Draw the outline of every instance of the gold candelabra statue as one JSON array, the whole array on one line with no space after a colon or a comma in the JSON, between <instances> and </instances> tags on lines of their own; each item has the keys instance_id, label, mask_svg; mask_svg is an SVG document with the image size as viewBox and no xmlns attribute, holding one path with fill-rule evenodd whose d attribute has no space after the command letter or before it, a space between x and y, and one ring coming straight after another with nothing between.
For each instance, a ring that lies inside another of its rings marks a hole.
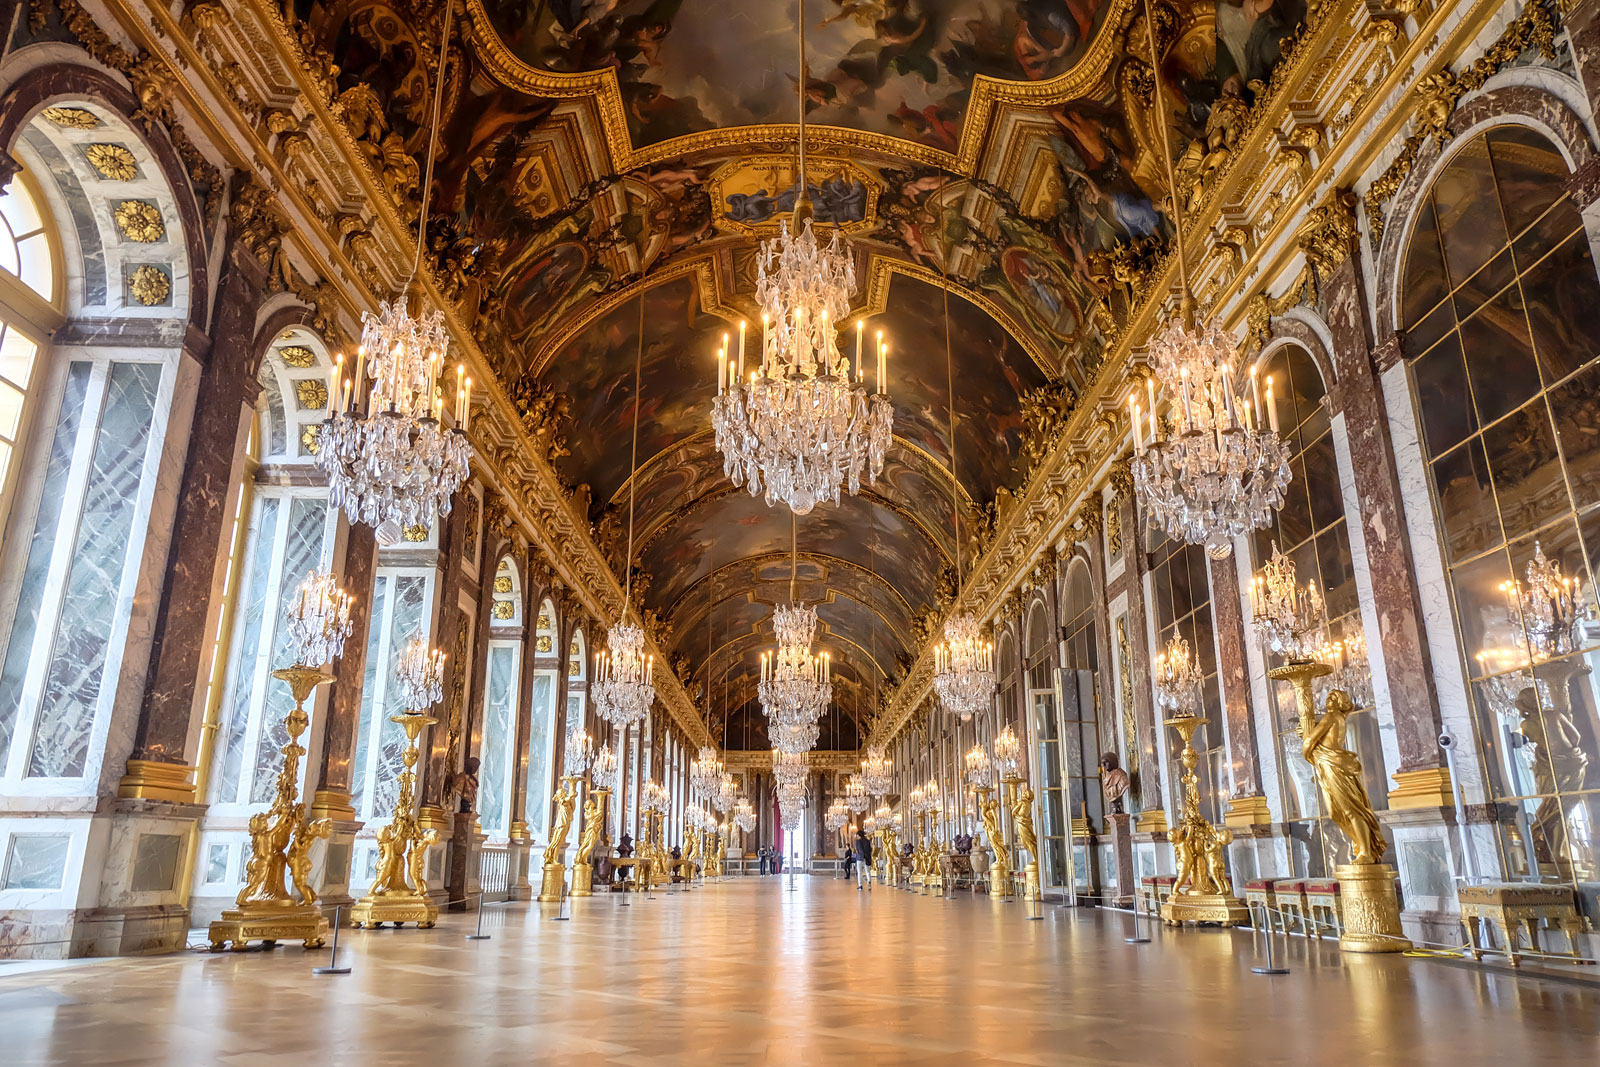
<instances>
[{"instance_id":1,"label":"gold candelabra statue","mask_svg":"<svg viewBox=\"0 0 1600 1067\"><path fill-rule=\"evenodd\" d=\"M1018 847L1029 855L1024 868L1024 899L1030 901L1042 900L1039 866L1038 844L1033 812L1035 794L1021 775L1012 775L1003 780L1010 789L1011 797L1010 808Z\"/></svg>"},{"instance_id":2,"label":"gold candelabra statue","mask_svg":"<svg viewBox=\"0 0 1600 1067\"><path fill-rule=\"evenodd\" d=\"M582 774L567 774L562 776L553 799L555 810L555 820L543 857L541 890L536 899L542 903L560 903L564 897L566 869L564 859L568 838L574 818L579 783L582 779Z\"/></svg>"},{"instance_id":3,"label":"gold candelabra statue","mask_svg":"<svg viewBox=\"0 0 1600 1067\"><path fill-rule=\"evenodd\" d=\"M1248 906L1234 894L1226 868L1226 850L1234 836L1231 830L1213 825L1201 815L1196 767L1199 758L1192 746L1193 735L1204 720L1193 713L1170 717L1164 722L1179 734L1184 744L1179 758L1182 766L1183 805L1178 824L1171 833L1177 871L1172 894L1161 908L1162 919L1170 925L1185 923L1214 923L1226 926L1241 925L1249 920Z\"/></svg>"},{"instance_id":4,"label":"gold candelabra statue","mask_svg":"<svg viewBox=\"0 0 1600 1067\"><path fill-rule=\"evenodd\" d=\"M1011 868L1009 852L1002 830L999 798L994 795L997 791L986 785L974 786L987 842L995 854L990 869L990 896L992 902L998 903L1009 899L1011 892Z\"/></svg>"},{"instance_id":5,"label":"gold candelabra statue","mask_svg":"<svg viewBox=\"0 0 1600 1067\"><path fill-rule=\"evenodd\" d=\"M1338 688L1329 692L1322 718L1316 717L1313 681L1332 672L1332 667L1322 662L1297 660L1269 671L1270 678L1289 681L1295 694L1303 757L1310 763L1332 819L1351 844L1351 863L1335 865L1334 873L1339 881L1343 922L1340 946L1345 951L1368 953L1408 951L1412 944L1403 936L1393 868L1380 862L1387 847L1364 783L1359 757L1345 747L1347 716L1356 710L1348 695Z\"/></svg>"},{"instance_id":6,"label":"gold candelabra statue","mask_svg":"<svg viewBox=\"0 0 1600 1067\"><path fill-rule=\"evenodd\" d=\"M443 696L444 653L429 648L420 635L411 639L402 652L397 670L400 700L409 711L389 718L404 729L407 740L395 809L390 823L378 832L378 871L368 891L351 909L352 926L358 928L415 922L420 929L435 926L439 910L428 889L425 870L428 851L441 839L438 830L421 830L415 808L416 766L420 758L419 741L422 730L439 721L423 713Z\"/></svg>"},{"instance_id":7,"label":"gold candelabra statue","mask_svg":"<svg viewBox=\"0 0 1600 1067\"><path fill-rule=\"evenodd\" d=\"M295 704L283 723L289 740L280 748L283 759L271 807L249 818L251 854L246 866L245 884L236 898L236 906L210 925L208 936L211 952L221 951L227 944L240 951L255 939L273 945L277 940L299 938L307 950L322 946L329 925L317 904L318 895L310 884L311 848L314 841L327 838L333 829L331 819L310 820L298 795L299 763L306 750L298 741L311 722L303 704L318 685L333 681L332 675L311 664L326 664L338 657L351 630L351 597L339 590L332 574L311 572L297 589L285 617L293 666L275 670L272 676L288 684ZM286 878L294 885L294 896L287 890Z\"/></svg>"},{"instance_id":8,"label":"gold candelabra statue","mask_svg":"<svg viewBox=\"0 0 1600 1067\"><path fill-rule=\"evenodd\" d=\"M597 786L591 788L584 809L584 829L579 840L579 847L575 861L571 894L575 897L593 896L594 855L604 839L606 814L610 789Z\"/></svg>"}]
</instances>

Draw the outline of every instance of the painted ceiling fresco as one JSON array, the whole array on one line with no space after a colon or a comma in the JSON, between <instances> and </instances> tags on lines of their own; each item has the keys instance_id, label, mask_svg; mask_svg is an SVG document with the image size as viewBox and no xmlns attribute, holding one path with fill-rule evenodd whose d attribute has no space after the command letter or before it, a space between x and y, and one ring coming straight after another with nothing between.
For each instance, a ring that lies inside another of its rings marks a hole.
<instances>
[{"instance_id":1,"label":"painted ceiling fresco","mask_svg":"<svg viewBox=\"0 0 1600 1067\"><path fill-rule=\"evenodd\" d=\"M1120 335L1141 277L1166 253L1170 231L1159 124L1168 125L1181 196L1194 197L1303 24L1306 0L1152 0L1167 115L1155 114L1145 25L1138 0L808 0L808 119L817 125L805 181L819 221L843 229L858 259L856 308L881 323L889 339L896 440L879 483L800 522L801 596L816 600L849 714L869 714L953 584L955 489L964 545L1022 480ZM715 344L742 317L754 320L755 249L795 203L795 0L469 0L452 34L429 231L435 278L469 323L530 434L620 573L625 565L632 418L640 414L634 517L639 584L692 693L725 698L745 717L772 607L786 597L789 516L729 485L709 430ZM337 110L400 208L416 215L428 103L439 67L440 0L293 0L301 40L338 63ZM953 467L942 294L948 286L957 419ZM642 390L632 388L643 311Z\"/></svg>"},{"instance_id":2,"label":"painted ceiling fresco","mask_svg":"<svg viewBox=\"0 0 1600 1067\"><path fill-rule=\"evenodd\" d=\"M1004 81L1041 81L1063 74L1082 56L1104 17L1105 0L809 0L804 8L808 29L808 120L900 137L954 152L975 81L980 75ZM700 0L487 0L494 28L521 61L548 72L575 73L606 69L616 72L634 144L645 145L711 129L792 121L796 112L796 5L794 0L750 0L737 4Z\"/></svg>"}]
</instances>

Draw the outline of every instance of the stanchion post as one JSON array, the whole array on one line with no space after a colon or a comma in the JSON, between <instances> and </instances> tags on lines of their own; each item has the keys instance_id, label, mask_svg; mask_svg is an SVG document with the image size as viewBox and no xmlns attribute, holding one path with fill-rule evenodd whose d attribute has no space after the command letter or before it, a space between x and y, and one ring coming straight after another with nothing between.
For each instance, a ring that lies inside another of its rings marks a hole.
<instances>
[{"instance_id":1,"label":"stanchion post","mask_svg":"<svg viewBox=\"0 0 1600 1067\"><path fill-rule=\"evenodd\" d=\"M1270 919L1262 933L1266 940L1267 957L1266 966L1253 966L1251 969L1253 973L1263 975L1282 975L1290 973L1287 968L1277 966L1274 957L1274 946L1273 927Z\"/></svg>"},{"instance_id":2,"label":"stanchion post","mask_svg":"<svg viewBox=\"0 0 1600 1067\"><path fill-rule=\"evenodd\" d=\"M482 919L484 908L483 895L481 891L478 895L479 906L477 910L478 914L475 932L466 936L466 940L486 940L491 939L490 935L486 935L482 933Z\"/></svg>"},{"instance_id":3,"label":"stanchion post","mask_svg":"<svg viewBox=\"0 0 1600 1067\"><path fill-rule=\"evenodd\" d=\"M334 975L349 974L351 970L349 966L339 967L338 962L339 934L342 923L342 905L336 907L336 911L332 934L330 961L327 966L313 968L313 975Z\"/></svg>"},{"instance_id":4,"label":"stanchion post","mask_svg":"<svg viewBox=\"0 0 1600 1067\"><path fill-rule=\"evenodd\" d=\"M1150 942L1150 938L1142 934L1140 928L1140 916L1144 901L1139 897L1137 887L1135 893L1135 905L1133 911L1132 934L1124 939L1127 944L1146 944Z\"/></svg>"},{"instance_id":5,"label":"stanchion post","mask_svg":"<svg viewBox=\"0 0 1600 1067\"><path fill-rule=\"evenodd\" d=\"M570 895L564 883L561 898L558 904L558 914L552 918L552 921L569 921L571 915L563 915L562 911L568 907L568 902Z\"/></svg>"}]
</instances>

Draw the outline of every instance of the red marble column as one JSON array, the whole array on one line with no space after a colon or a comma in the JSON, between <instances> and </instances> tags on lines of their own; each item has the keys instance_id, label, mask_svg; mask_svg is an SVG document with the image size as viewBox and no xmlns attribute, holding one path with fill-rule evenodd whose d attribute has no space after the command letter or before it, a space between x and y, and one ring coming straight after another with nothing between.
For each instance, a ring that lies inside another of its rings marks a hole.
<instances>
[{"instance_id":1,"label":"red marble column","mask_svg":"<svg viewBox=\"0 0 1600 1067\"><path fill-rule=\"evenodd\" d=\"M1161 727L1155 721L1146 619L1147 607L1143 586L1148 563L1143 548L1143 527L1139 520L1134 495L1130 489L1121 499L1117 519L1121 522L1124 568L1119 578L1107 588L1108 603L1125 591L1127 595L1126 634L1133 695L1133 708L1138 750L1138 766L1126 768L1135 779L1131 797L1141 815L1136 828L1142 830L1165 829L1158 751ZM1112 642L1120 644L1121 635L1114 632L1111 636Z\"/></svg>"},{"instance_id":2,"label":"red marble column","mask_svg":"<svg viewBox=\"0 0 1600 1067\"><path fill-rule=\"evenodd\" d=\"M255 320L266 282L263 266L241 244L230 246L209 347L203 359L159 607L154 617L154 633L134 746L118 793L125 796L193 802L197 792L187 769L175 770L188 764L187 738L211 652L208 628L217 571L224 562L229 487L235 471L242 420L258 395Z\"/></svg>"},{"instance_id":3,"label":"red marble column","mask_svg":"<svg viewBox=\"0 0 1600 1067\"><path fill-rule=\"evenodd\" d=\"M1386 406L1368 329L1364 286L1353 254L1319 279L1320 309L1332 336L1338 383L1330 396L1330 407L1344 416L1380 635L1369 635L1369 643L1380 643L1401 761L1396 776L1425 772L1437 779L1444 762L1436 741L1441 726L1430 656L1424 631ZM1432 804L1448 799L1447 790L1441 795L1434 783ZM1390 360L1400 357L1397 344Z\"/></svg>"}]
</instances>

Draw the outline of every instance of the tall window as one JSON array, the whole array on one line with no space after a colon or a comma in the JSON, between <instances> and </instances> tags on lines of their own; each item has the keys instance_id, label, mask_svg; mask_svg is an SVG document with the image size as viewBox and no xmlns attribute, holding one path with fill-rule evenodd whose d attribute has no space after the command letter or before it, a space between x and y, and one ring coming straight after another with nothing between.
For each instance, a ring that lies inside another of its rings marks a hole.
<instances>
[{"instance_id":1,"label":"tall window","mask_svg":"<svg viewBox=\"0 0 1600 1067\"><path fill-rule=\"evenodd\" d=\"M561 661L555 647L556 634L553 605L547 600L540 605L536 619L534 647L534 675L528 711L530 718L527 785L524 818L534 839L542 840L546 832L550 796L553 790L551 756L554 740L553 726L557 676Z\"/></svg>"},{"instance_id":2,"label":"tall window","mask_svg":"<svg viewBox=\"0 0 1600 1067\"><path fill-rule=\"evenodd\" d=\"M1172 540L1153 528L1148 535L1149 580L1152 591L1157 653L1176 635L1186 640L1202 674L1198 712L1205 724L1193 735L1192 745L1200 758L1197 770L1203 815L1214 824L1220 824L1226 787L1226 757L1208 569L1204 548ZM1173 731L1162 725L1159 729L1168 743L1170 812L1182 811L1179 754L1182 744Z\"/></svg>"},{"instance_id":3,"label":"tall window","mask_svg":"<svg viewBox=\"0 0 1600 1067\"><path fill-rule=\"evenodd\" d=\"M1529 563L1541 554L1584 583L1585 607L1592 613L1600 530L1600 293L1587 233L1566 188L1570 175L1555 145L1528 129L1506 125L1461 143L1429 192L1409 242L1402 303L1406 341L1465 670L1472 680L1479 754L1491 799L1507 805L1513 817L1497 820L1505 875L1590 884L1600 877L1600 753L1595 681L1600 624L1585 618L1571 643L1548 656L1521 639L1530 627L1514 584L1527 581Z\"/></svg>"},{"instance_id":4,"label":"tall window","mask_svg":"<svg viewBox=\"0 0 1600 1067\"><path fill-rule=\"evenodd\" d=\"M1061 679L1061 713L1067 793L1067 816L1074 824L1078 839L1093 831L1102 816L1102 800L1098 777L1099 740L1098 733L1099 690L1094 591L1088 564L1079 557L1069 567L1065 593L1062 630L1065 660ZM1088 886L1089 867L1085 842L1075 839L1074 867L1080 885Z\"/></svg>"},{"instance_id":5,"label":"tall window","mask_svg":"<svg viewBox=\"0 0 1600 1067\"><path fill-rule=\"evenodd\" d=\"M1271 558L1274 546L1294 562L1298 582L1314 581L1326 600L1330 638L1361 638L1362 626L1340 481L1323 379L1310 355L1296 344L1275 349L1260 369L1261 376L1271 376L1279 401L1281 436L1291 449L1291 479L1283 506L1269 526L1254 533L1254 562L1258 568ZM1327 822L1313 771L1304 758L1293 689L1285 682L1271 683L1279 776L1285 784L1285 814L1294 846L1290 852L1291 873L1328 876L1335 864L1349 862L1348 840ZM1387 809L1387 780L1376 715L1369 706L1348 720L1346 743L1362 761L1368 792L1377 810Z\"/></svg>"},{"instance_id":6,"label":"tall window","mask_svg":"<svg viewBox=\"0 0 1600 1067\"><path fill-rule=\"evenodd\" d=\"M502 557L494 577L481 742L479 812L483 831L495 840L508 836L510 825L516 751L517 721L517 698L521 649L520 579L512 560Z\"/></svg>"},{"instance_id":7,"label":"tall window","mask_svg":"<svg viewBox=\"0 0 1600 1067\"><path fill-rule=\"evenodd\" d=\"M402 768L406 739L404 729L389 717L407 712L397 697L396 669L406 643L415 635L427 636L435 570L428 568L380 566L375 579L368 633L361 710L353 764L352 801L362 821L385 820L392 816L398 796L398 776Z\"/></svg>"},{"instance_id":8,"label":"tall window","mask_svg":"<svg viewBox=\"0 0 1600 1067\"><path fill-rule=\"evenodd\" d=\"M1040 876L1046 886L1066 885L1069 816L1065 813L1060 735L1053 676L1055 656L1047 612L1043 604L1035 604L1028 614L1027 633L1028 668L1027 673L1028 699L1035 758L1031 776L1037 792L1039 819L1036 829L1042 855L1038 857Z\"/></svg>"}]
</instances>

